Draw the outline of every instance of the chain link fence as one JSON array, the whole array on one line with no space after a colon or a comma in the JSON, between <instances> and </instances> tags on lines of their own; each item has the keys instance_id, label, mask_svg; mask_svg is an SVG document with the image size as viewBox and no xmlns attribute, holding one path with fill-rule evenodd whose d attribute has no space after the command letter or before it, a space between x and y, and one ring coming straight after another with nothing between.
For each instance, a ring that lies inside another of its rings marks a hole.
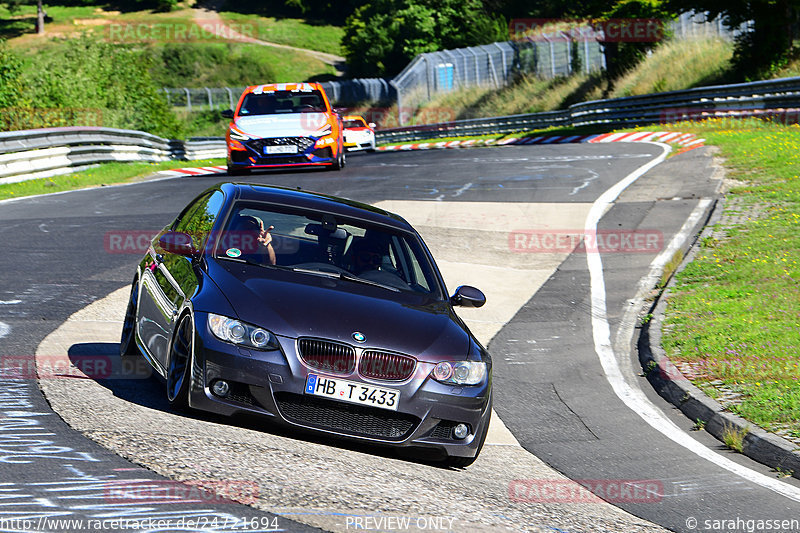
<instances>
[{"instance_id":1,"label":"chain link fence","mask_svg":"<svg viewBox=\"0 0 800 533\"><path fill-rule=\"evenodd\" d=\"M728 40L733 40L743 33L749 31L752 23L745 23L734 29L731 29L726 26L722 17L718 17L714 19L709 19L706 13L700 12L688 12L682 14L675 20L670 23L669 27L673 39L720 38Z\"/></svg>"},{"instance_id":2,"label":"chain link fence","mask_svg":"<svg viewBox=\"0 0 800 533\"><path fill-rule=\"evenodd\" d=\"M362 102L377 102L388 103L393 102L397 99L395 90L388 80L380 79L356 79L350 80L324 82L320 83L334 106L352 105ZM190 112L196 111L234 109L241 95L246 87L204 88L163 88L164 92L170 105L175 108L180 108Z\"/></svg>"},{"instance_id":3,"label":"chain link fence","mask_svg":"<svg viewBox=\"0 0 800 533\"><path fill-rule=\"evenodd\" d=\"M604 58L600 43L582 34L559 32L537 34L537 40L519 42L511 41L494 43L487 45L420 54L391 82L397 90L398 108L404 110L416 109L421 104L430 100L437 94L469 87L489 87L498 88L508 85L517 74L533 74L546 78L569 75L576 71L589 72L605 68Z\"/></svg>"},{"instance_id":4,"label":"chain link fence","mask_svg":"<svg viewBox=\"0 0 800 533\"><path fill-rule=\"evenodd\" d=\"M542 78L553 78L579 73L592 73L606 68L602 37L591 25L578 25L562 31L536 32L534 37L479 46L419 54L395 79L360 79L324 82L323 87L334 105L347 106L368 102L386 105L397 102L399 125L403 124L419 107L439 94L470 87L501 88L511 83L516 76L533 74ZM233 109L245 87L164 89L170 105L189 111ZM675 39L687 39L716 37L731 40L749 29L748 23L732 30L725 26L721 18L709 20L704 13L689 12L682 15L664 27L666 36Z\"/></svg>"}]
</instances>

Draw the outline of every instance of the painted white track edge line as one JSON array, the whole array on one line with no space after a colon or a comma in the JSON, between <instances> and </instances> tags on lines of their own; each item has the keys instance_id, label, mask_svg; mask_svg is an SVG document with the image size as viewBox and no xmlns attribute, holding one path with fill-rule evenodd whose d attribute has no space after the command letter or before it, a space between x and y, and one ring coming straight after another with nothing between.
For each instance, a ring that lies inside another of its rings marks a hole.
<instances>
[{"instance_id":1,"label":"painted white track edge line","mask_svg":"<svg viewBox=\"0 0 800 533\"><path fill-rule=\"evenodd\" d=\"M122 183L108 185L104 187L100 186L91 186L83 188L33 195L26 196L15 198L9 198L0 200L0 205L8 203L14 203L19 201L43 198L79 192L89 191L104 188L119 188L138 185L144 183L151 183L175 178L179 176L162 176L162 177L139 181L134 182Z\"/></svg>"},{"instance_id":2,"label":"painted white track edge line","mask_svg":"<svg viewBox=\"0 0 800 533\"><path fill-rule=\"evenodd\" d=\"M633 411L652 427L677 444L720 467L747 480L800 503L800 489L754 471L731 460L711 450L688 435L664 415L658 407L651 403L641 390L633 387L625 381L610 341L610 327L607 317L606 292L605 287L602 260L599 252L586 253L590 277L593 338L596 352L599 358L606 378L616 395ZM595 234L598 222L606 210L622 191L653 167L662 162L671 150L668 145L661 143L651 143L662 147L662 154L634 171L602 194L594 203L586 219L585 228L587 235Z\"/></svg>"}]
</instances>

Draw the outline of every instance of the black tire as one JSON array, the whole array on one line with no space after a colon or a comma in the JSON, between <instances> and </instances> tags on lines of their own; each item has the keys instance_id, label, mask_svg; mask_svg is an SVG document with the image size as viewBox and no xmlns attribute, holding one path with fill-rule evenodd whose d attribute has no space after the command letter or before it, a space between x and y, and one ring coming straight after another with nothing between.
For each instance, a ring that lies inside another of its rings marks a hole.
<instances>
[{"instance_id":1,"label":"black tire","mask_svg":"<svg viewBox=\"0 0 800 533\"><path fill-rule=\"evenodd\" d=\"M191 378L191 367L193 363L193 341L194 335L192 317L187 314L181 319L173 337L170 347L166 374L167 399L170 405L178 409L185 409L189 407L188 397Z\"/></svg>"},{"instance_id":2,"label":"black tire","mask_svg":"<svg viewBox=\"0 0 800 533\"><path fill-rule=\"evenodd\" d=\"M250 169L235 167L228 166L227 171L227 173L231 176L239 176L248 175L252 172L251 171Z\"/></svg>"},{"instance_id":3,"label":"black tire","mask_svg":"<svg viewBox=\"0 0 800 533\"><path fill-rule=\"evenodd\" d=\"M121 358L135 358L141 356L135 337L135 332L136 318L138 307L138 280L134 280L131 288L131 292L124 320L120 344L120 354Z\"/></svg>"},{"instance_id":4,"label":"black tire","mask_svg":"<svg viewBox=\"0 0 800 533\"><path fill-rule=\"evenodd\" d=\"M461 468L467 467L473 464L478 457L481 451L488 433L489 423L487 423L482 430L482 432L479 436L478 447L474 457L448 456L445 460L445 462L448 467ZM490 399L488 407L489 412L491 413L492 404L492 400Z\"/></svg>"},{"instance_id":5,"label":"black tire","mask_svg":"<svg viewBox=\"0 0 800 533\"><path fill-rule=\"evenodd\" d=\"M339 152L338 156L335 160L333 164L328 168L331 170L340 170L344 168L346 164L346 158L345 151L342 147Z\"/></svg>"}]
</instances>

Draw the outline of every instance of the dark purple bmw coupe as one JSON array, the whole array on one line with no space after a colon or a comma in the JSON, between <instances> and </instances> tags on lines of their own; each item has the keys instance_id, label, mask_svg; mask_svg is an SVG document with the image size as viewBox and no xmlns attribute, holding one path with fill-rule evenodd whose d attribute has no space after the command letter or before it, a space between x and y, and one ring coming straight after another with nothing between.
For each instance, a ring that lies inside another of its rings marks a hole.
<instances>
[{"instance_id":1,"label":"dark purple bmw coupe","mask_svg":"<svg viewBox=\"0 0 800 533\"><path fill-rule=\"evenodd\" d=\"M142 355L166 380L169 403L229 415L243 412L257 414L282 424L383 445L439 450L452 466L467 466L475 460L485 440L491 415L491 358L454 311L453 306L480 307L486 298L474 287L461 286L450 297L431 255L417 232L400 216L354 201L307 192L258 185L223 183L202 193L167 227L155 237L136 271L121 340L122 357Z\"/></svg>"}]
</instances>

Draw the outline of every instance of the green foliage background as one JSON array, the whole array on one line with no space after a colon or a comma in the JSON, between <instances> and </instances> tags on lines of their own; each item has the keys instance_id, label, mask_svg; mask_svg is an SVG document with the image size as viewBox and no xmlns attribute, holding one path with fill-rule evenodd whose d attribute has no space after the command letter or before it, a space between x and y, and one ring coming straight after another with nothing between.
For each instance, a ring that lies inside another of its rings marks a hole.
<instances>
[{"instance_id":1,"label":"green foliage background","mask_svg":"<svg viewBox=\"0 0 800 533\"><path fill-rule=\"evenodd\" d=\"M482 0L377 0L357 8L347 20L342 44L345 51L350 75L356 77L391 77L397 74L419 53L484 44L508 39L507 23L503 17L489 12Z\"/></svg>"},{"instance_id":2,"label":"green foliage background","mask_svg":"<svg viewBox=\"0 0 800 533\"><path fill-rule=\"evenodd\" d=\"M6 109L1 118L3 129L23 129L39 127L82 124L143 130L157 135L174 136L180 133L178 123L164 96L150 74L153 64L152 56L142 50L116 45L84 37L62 41L62 46L52 48L40 55L22 72L17 71L13 82L3 84L0 94L14 95L14 88L24 87L24 96L3 105Z\"/></svg>"}]
</instances>

